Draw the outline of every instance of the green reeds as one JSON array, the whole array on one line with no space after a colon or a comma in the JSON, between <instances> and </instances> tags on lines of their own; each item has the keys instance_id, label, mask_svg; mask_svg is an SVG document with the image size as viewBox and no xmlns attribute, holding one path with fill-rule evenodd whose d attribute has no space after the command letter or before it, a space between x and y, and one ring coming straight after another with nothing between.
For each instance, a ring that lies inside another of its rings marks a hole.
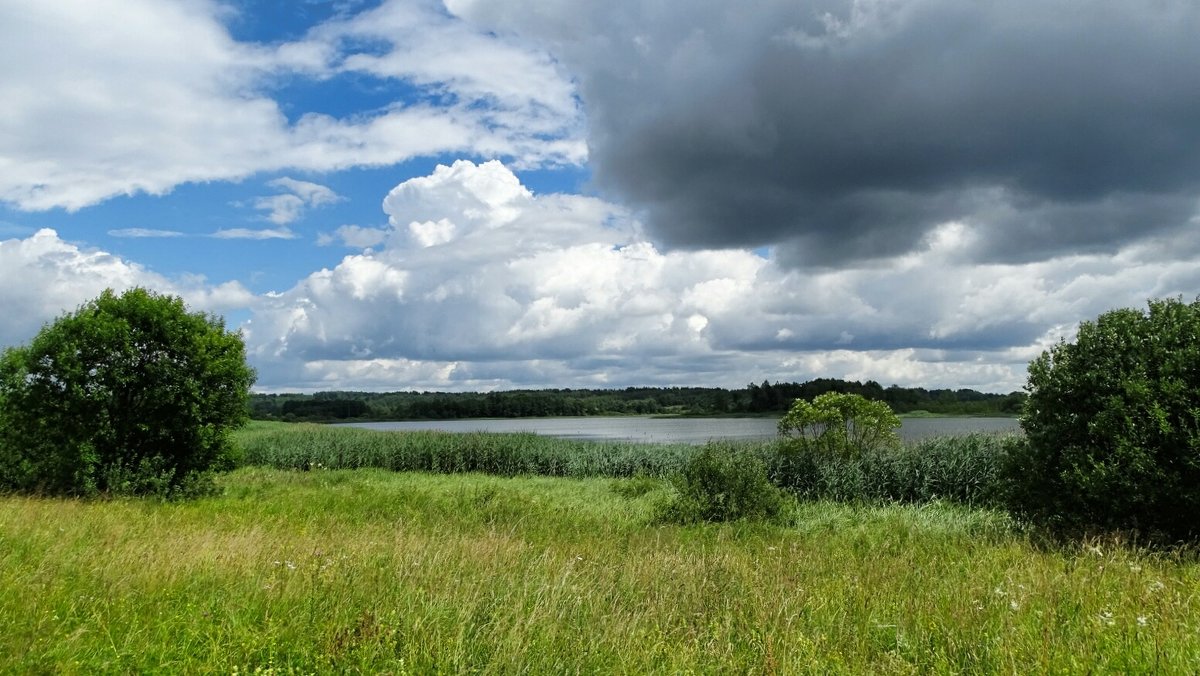
<instances>
[{"instance_id":1,"label":"green reeds","mask_svg":"<svg viewBox=\"0 0 1200 676\"><path fill-rule=\"evenodd\" d=\"M934 437L906 443L897 448L876 448L854 457L825 453L818 449L795 444L778 446L765 456L771 481L804 499L823 499L845 501L892 501L917 503L942 500L974 505L999 505L1005 495L1003 460L1013 443L1020 443L1018 436L976 433L959 436Z\"/></svg>"},{"instance_id":2,"label":"green reeds","mask_svg":"<svg viewBox=\"0 0 1200 676\"><path fill-rule=\"evenodd\" d=\"M349 469L370 467L400 471L421 471L439 473L460 473L475 472L503 476L532 475L567 477L626 477L640 475L663 477L675 472L699 447L685 444L645 444L564 440L527 433L454 433L435 431L384 432L345 427L333 427L310 424L276 424L256 423L238 435L246 464L286 469Z\"/></svg>"},{"instance_id":3,"label":"green reeds","mask_svg":"<svg viewBox=\"0 0 1200 676\"><path fill-rule=\"evenodd\" d=\"M246 464L298 470L371 468L442 473L476 472L502 476L535 475L565 477L670 477L682 472L687 462L705 447L686 444L649 444L568 440L523 433L453 433L434 431L387 432L309 424L255 423L237 434ZM855 457L845 457L769 440L760 442L718 442L724 452L751 454L763 463L772 482L803 499L921 502L943 500L975 505L997 505L1003 493L1001 461L1014 437L989 434L972 434L963 436L930 438L887 449L874 449Z\"/></svg>"}]
</instances>

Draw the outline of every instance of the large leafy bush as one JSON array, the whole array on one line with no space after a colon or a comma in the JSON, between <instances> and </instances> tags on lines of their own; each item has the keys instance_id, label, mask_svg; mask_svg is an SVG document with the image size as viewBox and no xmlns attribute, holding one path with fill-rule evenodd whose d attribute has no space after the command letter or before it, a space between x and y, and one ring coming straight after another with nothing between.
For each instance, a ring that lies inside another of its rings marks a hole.
<instances>
[{"instance_id":1,"label":"large leafy bush","mask_svg":"<svg viewBox=\"0 0 1200 676\"><path fill-rule=\"evenodd\" d=\"M28 346L6 350L0 360L0 485L12 490L83 496L97 492L173 494L198 489L208 471L223 463L230 449L228 432L245 421L249 388L255 375L246 364L242 336L226 331L219 317L187 312L181 299L134 288L119 296L110 291L44 327Z\"/></svg>"},{"instance_id":2,"label":"large leafy bush","mask_svg":"<svg viewBox=\"0 0 1200 676\"><path fill-rule=\"evenodd\" d=\"M765 467L759 458L726 443L710 443L685 462L680 472L670 479L674 490L669 500L660 505L657 516L663 521L685 524L701 522L720 522L746 520L761 521L780 521L784 516L787 499L783 492L768 479Z\"/></svg>"},{"instance_id":3,"label":"large leafy bush","mask_svg":"<svg viewBox=\"0 0 1200 676\"><path fill-rule=\"evenodd\" d=\"M1015 511L1044 523L1072 530L1100 528L1138 531L1141 535L1182 539L1200 536L1200 301L1151 300L1147 311L1125 308L1104 313L1094 322L1082 322L1075 342L1061 342L1030 363L1027 389L1030 393L1022 423L1029 441L1022 452L1011 455L1007 472L1012 486L1010 500Z\"/></svg>"},{"instance_id":4,"label":"large leafy bush","mask_svg":"<svg viewBox=\"0 0 1200 676\"><path fill-rule=\"evenodd\" d=\"M778 429L781 436L791 440L793 447L847 457L857 457L870 450L882 447L897 447L901 441L895 431L902 423L885 402L869 400L860 395L829 392L815 397L811 402L801 399L795 401L789 411L779 422Z\"/></svg>"}]
</instances>

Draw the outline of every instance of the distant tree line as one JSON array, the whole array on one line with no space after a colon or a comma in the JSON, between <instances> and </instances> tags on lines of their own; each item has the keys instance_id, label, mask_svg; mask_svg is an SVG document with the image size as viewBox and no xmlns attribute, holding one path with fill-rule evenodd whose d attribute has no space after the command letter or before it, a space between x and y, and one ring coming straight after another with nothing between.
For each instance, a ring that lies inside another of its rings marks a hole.
<instances>
[{"instance_id":1,"label":"distant tree line","mask_svg":"<svg viewBox=\"0 0 1200 676\"><path fill-rule=\"evenodd\" d=\"M968 390L905 388L894 385L885 388L875 381L860 382L835 379L818 379L802 383L765 382L738 389L687 387L631 387L623 389L564 389L518 390L481 393L403 392L380 393L335 391L312 394L252 394L249 412L254 419L306 421L431 420L470 418L507 418L607 415L728 415L784 413L796 399L809 400L828 392L860 395L867 399L886 402L897 414L923 410L936 414L979 415L1015 415L1021 411L1024 393L994 394Z\"/></svg>"}]
</instances>

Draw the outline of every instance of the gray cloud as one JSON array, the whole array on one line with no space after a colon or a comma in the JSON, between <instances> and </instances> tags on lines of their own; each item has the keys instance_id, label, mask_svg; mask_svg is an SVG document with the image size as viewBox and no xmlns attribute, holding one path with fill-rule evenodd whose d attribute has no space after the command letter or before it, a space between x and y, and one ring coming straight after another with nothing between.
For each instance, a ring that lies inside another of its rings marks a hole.
<instances>
[{"instance_id":1,"label":"gray cloud","mask_svg":"<svg viewBox=\"0 0 1200 676\"><path fill-rule=\"evenodd\" d=\"M1142 237L1178 229L1195 215L1200 188L1200 6L1187 0L1133 3L1120 0L969 2L957 0L765 0L749 3L697 2L671 8L661 3L617 2L586 10L573 3L457 1L449 7L470 19L544 40L576 74L589 119L589 148L597 185L644 211L651 233L668 245L686 247L780 245L782 261L808 265L887 257L918 249L926 232L946 221L968 222L979 231L975 260L1044 260L1069 251L1110 252Z\"/></svg>"},{"instance_id":2,"label":"gray cloud","mask_svg":"<svg viewBox=\"0 0 1200 676\"><path fill-rule=\"evenodd\" d=\"M398 184L383 201L389 228L376 233L380 244L308 276L291 289L262 299L248 328L248 345L267 387L275 377L328 389L338 382L373 388L482 389L497 387L744 384L749 381L842 377L910 385L975 387L1000 392L1020 388L1028 361L1069 332L1076 323L1114 307L1140 307L1148 297L1172 296L1200 288L1200 270L1193 257L1170 257L1169 249L1197 251L1200 233L1165 235L1122 247L1114 254L1077 253L1036 261L981 263L974 260L988 233L965 222L942 224L922 236L914 252L866 264L801 269L739 249L664 252L644 238L640 225L615 204L575 195L531 193L503 164L460 161Z\"/></svg>"}]
</instances>

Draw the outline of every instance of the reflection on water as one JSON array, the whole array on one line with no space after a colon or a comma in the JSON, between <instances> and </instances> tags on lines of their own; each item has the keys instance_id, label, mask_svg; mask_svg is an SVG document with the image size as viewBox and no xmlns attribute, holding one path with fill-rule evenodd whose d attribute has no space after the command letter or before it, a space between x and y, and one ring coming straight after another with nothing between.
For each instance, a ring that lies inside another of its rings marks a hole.
<instances>
[{"instance_id":1,"label":"reflection on water","mask_svg":"<svg viewBox=\"0 0 1200 676\"><path fill-rule=\"evenodd\" d=\"M652 443L701 443L716 439L766 439L776 436L777 419L769 418L689 418L605 417L578 417L421 421L348 423L347 426L381 430L439 430L455 432L485 431L490 432L527 432L560 438L602 441L628 441ZM1016 418L904 418L899 434L905 440L914 440L932 436L964 434L972 432L1013 432L1019 429Z\"/></svg>"}]
</instances>

